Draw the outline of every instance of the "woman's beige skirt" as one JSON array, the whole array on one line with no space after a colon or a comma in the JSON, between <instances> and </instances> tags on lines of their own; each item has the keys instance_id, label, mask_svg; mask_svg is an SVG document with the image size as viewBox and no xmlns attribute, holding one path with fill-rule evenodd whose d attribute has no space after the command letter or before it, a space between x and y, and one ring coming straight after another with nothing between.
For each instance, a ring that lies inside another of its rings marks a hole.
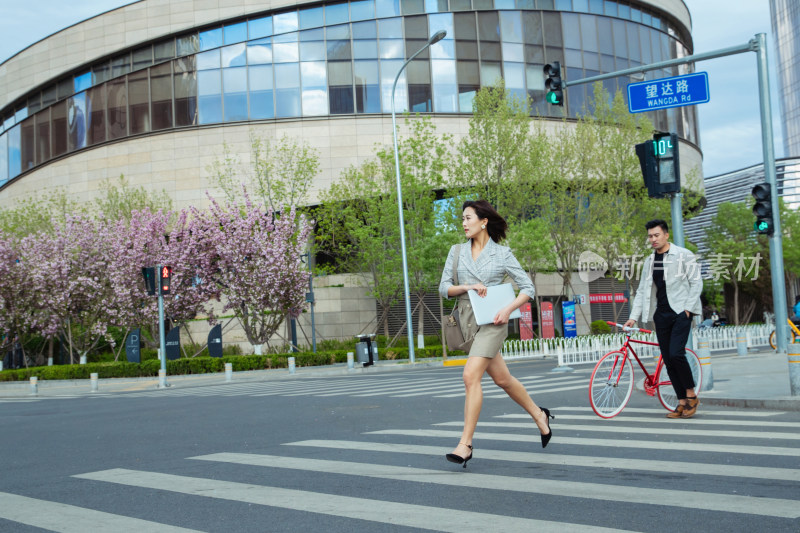
<instances>
[{"instance_id":1,"label":"woman's beige skirt","mask_svg":"<svg viewBox=\"0 0 800 533\"><path fill-rule=\"evenodd\" d=\"M468 294L460 295L458 300L459 318L465 340L474 337L474 340L469 352L469 357L478 357L493 358L499 353L502 346L508 335L508 325L504 324L498 325L488 324L480 326L476 324Z\"/></svg>"}]
</instances>

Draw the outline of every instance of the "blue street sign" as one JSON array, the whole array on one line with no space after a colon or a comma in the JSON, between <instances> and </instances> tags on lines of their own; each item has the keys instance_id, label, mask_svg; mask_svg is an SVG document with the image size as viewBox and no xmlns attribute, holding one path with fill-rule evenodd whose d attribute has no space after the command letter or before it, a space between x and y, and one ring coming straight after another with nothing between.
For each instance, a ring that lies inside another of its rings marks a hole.
<instances>
[{"instance_id":1,"label":"blue street sign","mask_svg":"<svg viewBox=\"0 0 800 533\"><path fill-rule=\"evenodd\" d=\"M636 113L661 109L699 104L708 102L710 98L707 72L701 72L686 75L634 83L627 85L629 112Z\"/></svg>"}]
</instances>

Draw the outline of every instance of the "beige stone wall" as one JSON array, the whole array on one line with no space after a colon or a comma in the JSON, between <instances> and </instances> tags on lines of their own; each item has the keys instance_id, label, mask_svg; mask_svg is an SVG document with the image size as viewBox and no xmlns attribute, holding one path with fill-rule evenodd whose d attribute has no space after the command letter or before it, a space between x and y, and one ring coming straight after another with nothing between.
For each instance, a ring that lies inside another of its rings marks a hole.
<instances>
[{"instance_id":1,"label":"beige stone wall","mask_svg":"<svg viewBox=\"0 0 800 533\"><path fill-rule=\"evenodd\" d=\"M369 288L364 276L352 274L315 277L313 281L315 300L314 319L317 343L325 339L352 339L354 348L356 340L355 336L364 332L375 333L376 325L376 301L369 293ZM224 318L219 321L223 324L223 345L238 344L245 354L252 353L252 349L237 319ZM307 305L304 312L298 319L297 333L298 345L310 349L313 340L312 333L310 306ZM190 323L190 336L182 331L182 343L188 343L191 339L201 344L205 343L211 327L207 322L198 320ZM272 347L281 347L289 344L291 337L289 322L287 320L269 342ZM221 313L222 305L217 304L217 313Z\"/></svg>"},{"instance_id":2,"label":"beige stone wall","mask_svg":"<svg viewBox=\"0 0 800 533\"><path fill-rule=\"evenodd\" d=\"M373 157L377 146L392 146L391 116L364 116L356 117L328 118L193 128L132 138L83 150L53 161L17 178L0 191L0 205L12 206L18 201L60 187L79 202L90 202L101 193L103 181L124 175L132 185L155 192L166 191L178 209L192 206L203 207L207 205L205 190L218 195L209 178L209 165L223 157L223 144L227 144L233 153L238 155L243 173L249 169L250 134L275 139L285 135L303 140L317 151L320 159L320 172L310 193L309 203L316 203L319 192L328 188L348 166L359 164ZM469 116L440 115L435 117L437 132L454 136L454 145L468 132ZM702 178L702 156L693 145L681 142L681 171L683 176L692 171ZM399 137L407 133L402 116L398 121ZM547 123L549 131L562 127L562 123L552 121Z\"/></svg>"}]
</instances>

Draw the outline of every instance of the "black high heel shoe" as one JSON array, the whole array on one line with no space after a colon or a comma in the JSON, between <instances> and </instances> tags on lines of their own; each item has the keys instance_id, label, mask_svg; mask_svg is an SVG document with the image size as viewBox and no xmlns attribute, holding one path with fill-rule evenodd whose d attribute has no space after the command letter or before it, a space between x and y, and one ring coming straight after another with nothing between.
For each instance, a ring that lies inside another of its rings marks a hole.
<instances>
[{"instance_id":1,"label":"black high heel shoe","mask_svg":"<svg viewBox=\"0 0 800 533\"><path fill-rule=\"evenodd\" d=\"M472 452L473 446L465 444L470 450L469 456L465 458L460 456L456 454L450 453L446 454L447 461L458 464L463 464L463 468L466 468L468 462L473 456Z\"/></svg>"},{"instance_id":2,"label":"black high heel shoe","mask_svg":"<svg viewBox=\"0 0 800 533\"><path fill-rule=\"evenodd\" d=\"M541 440L542 448L545 448L551 439L552 437L552 431L550 427L550 423L549 420L556 417L550 413L549 409L541 407L541 411L546 415L547 426L549 431L547 434L541 434Z\"/></svg>"}]
</instances>

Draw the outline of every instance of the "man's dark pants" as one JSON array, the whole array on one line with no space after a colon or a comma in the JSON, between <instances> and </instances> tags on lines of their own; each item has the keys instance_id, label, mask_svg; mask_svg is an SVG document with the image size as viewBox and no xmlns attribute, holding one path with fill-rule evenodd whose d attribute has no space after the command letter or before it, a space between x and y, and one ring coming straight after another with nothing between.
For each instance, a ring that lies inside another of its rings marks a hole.
<instances>
[{"instance_id":1,"label":"man's dark pants","mask_svg":"<svg viewBox=\"0 0 800 533\"><path fill-rule=\"evenodd\" d=\"M686 398L686 390L695 388L695 384L691 369L686 359L685 350L693 318L686 316L686 312L676 313L670 309L657 309L653 317L658 341L661 352L670 380L679 400Z\"/></svg>"}]
</instances>

